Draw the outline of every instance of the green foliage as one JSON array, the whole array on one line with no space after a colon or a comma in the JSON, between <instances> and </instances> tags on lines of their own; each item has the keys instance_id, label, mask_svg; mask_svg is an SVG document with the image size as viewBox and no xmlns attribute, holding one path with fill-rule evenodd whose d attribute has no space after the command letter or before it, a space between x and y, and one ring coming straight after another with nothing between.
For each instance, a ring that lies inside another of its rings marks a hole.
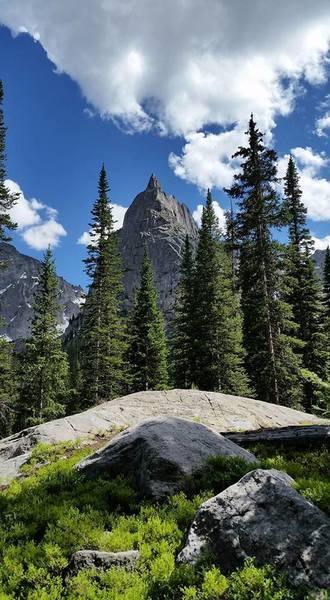
<instances>
[{"instance_id":1,"label":"green foliage","mask_svg":"<svg viewBox=\"0 0 330 600\"><path fill-rule=\"evenodd\" d=\"M180 276L176 292L175 316L173 326L172 348L173 370L173 377L176 387L180 389L188 389L192 387L194 380L194 323L193 319L194 297L193 283L194 269L194 262L191 245L187 234L182 255L180 271Z\"/></svg>"},{"instance_id":2,"label":"green foliage","mask_svg":"<svg viewBox=\"0 0 330 600\"><path fill-rule=\"evenodd\" d=\"M126 373L124 359L124 354L126 350L126 334L124 321L120 313L120 296L123 290L122 280L123 275L121 261L118 250L111 205L108 198L109 188L105 169L102 165L99 179L98 190L98 197L94 204L92 211L91 236L92 240L87 248L88 256L85 260L87 275L92 279L83 309L80 339L81 395L81 407L85 408L113 398L120 395L126 381Z\"/></svg>"},{"instance_id":3,"label":"green foliage","mask_svg":"<svg viewBox=\"0 0 330 600\"><path fill-rule=\"evenodd\" d=\"M301 342L298 351L302 359L302 368L314 373L321 381L326 379L330 353L327 349L327 337L325 329L325 314L322 299L322 287L321 282L316 273L314 262L311 257L314 246L309 230L306 225L307 210L301 200L302 192L299 186L299 175L294 160L290 157L285 179L285 196L284 205L285 219L289 227L289 241L286 251L285 269L288 283L286 293L286 299L292 307L294 319L298 327L296 333ZM304 378L304 395L303 406L309 412L315 404L323 404L325 400L322 385L311 376Z\"/></svg>"},{"instance_id":4,"label":"green foliage","mask_svg":"<svg viewBox=\"0 0 330 600\"><path fill-rule=\"evenodd\" d=\"M21 355L20 376L20 396L17 408L18 412L18 420L17 427L20 428L44 422L65 414L68 388L68 365L66 353L62 350L61 341L57 327L57 318L59 307L58 303L59 289L50 246L43 256L39 285L35 295L33 308L34 314L32 325L31 337L26 343L25 349Z\"/></svg>"},{"instance_id":5,"label":"green foliage","mask_svg":"<svg viewBox=\"0 0 330 600\"><path fill-rule=\"evenodd\" d=\"M17 401L18 386L17 379L17 367L14 352L13 344L12 344L0 336L0 438L5 437L11 433L13 425L15 421L15 405Z\"/></svg>"},{"instance_id":6,"label":"green foliage","mask_svg":"<svg viewBox=\"0 0 330 600\"><path fill-rule=\"evenodd\" d=\"M273 238L272 233L273 227L281 227L284 222L282 207L276 191L277 177L276 155L275 151L264 146L262 133L258 130L252 115L249 124L247 147L240 147L234 156L242 160L240 172L234 176L234 184L227 192L232 199L238 201L237 227L236 231L240 245L240 271L241 303L243 315L244 346L247 354L246 359L247 371L258 397L263 400L286 405L298 405L301 399L301 385L299 377L299 360L295 352L296 344L294 337L295 327L290 306L283 300L283 282L282 248Z\"/></svg>"},{"instance_id":7,"label":"green foliage","mask_svg":"<svg viewBox=\"0 0 330 600\"><path fill-rule=\"evenodd\" d=\"M194 278L194 299L193 322L194 337L193 342L194 357L193 364L194 382L199 389L218 391L241 395L249 395L250 391L243 364L243 356L241 318L237 296L233 289L231 271L228 257L220 240L218 220L215 214L211 193L208 191L206 205L203 209L201 226L197 251Z\"/></svg>"},{"instance_id":8,"label":"green foliage","mask_svg":"<svg viewBox=\"0 0 330 600\"><path fill-rule=\"evenodd\" d=\"M187 531L198 507L212 494L237 481L250 467L241 460L219 457L211 459L200 482L199 494L194 496L197 489L198 476L188 498L184 493L177 494L160 505L138 504L136 496L129 483L123 479L84 481L74 467L75 463L89 452L89 448L81 448L78 442L53 446L42 444L35 448L31 456L29 476L13 482L0 496L0 599L37 600L41 599L98 600L251 600L306 600L306 595L299 590L294 591L289 588L284 576L279 574L270 566L261 567L248 560L242 568L230 575L224 575L212 563L212 557L207 557L199 566L175 565L175 557L184 544ZM308 498L323 508L329 507L330 463L328 450L304 451L284 450L278 457L272 448L260 447L256 449L263 467L284 469L295 478L298 489ZM67 566L71 553L82 548L116 551L139 548L141 556L134 572L128 572L120 568L113 568L105 572L86 570L64 582L61 573Z\"/></svg>"},{"instance_id":9,"label":"green foliage","mask_svg":"<svg viewBox=\"0 0 330 600\"><path fill-rule=\"evenodd\" d=\"M163 316L157 305L157 293L154 285L151 261L145 248L143 261L140 276L140 286L136 292L134 304L130 320L130 343L128 351L128 358L131 377L131 390L136 391L154 389L158 390L166 388L168 382L167 359L167 346L165 337Z\"/></svg>"},{"instance_id":10,"label":"green foliage","mask_svg":"<svg viewBox=\"0 0 330 600\"><path fill-rule=\"evenodd\" d=\"M18 194L12 194L5 184L6 176L6 169L5 165L6 155L5 149L6 135L6 128L4 122L4 118L2 106L4 93L3 90L3 84L0 79L0 241L10 241L11 238L7 235L6 230L14 230L18 226L11 219L9 212L10 210L18 200ZM5 266L0 263L0 267Z\"/></svg>"}]
</instances>

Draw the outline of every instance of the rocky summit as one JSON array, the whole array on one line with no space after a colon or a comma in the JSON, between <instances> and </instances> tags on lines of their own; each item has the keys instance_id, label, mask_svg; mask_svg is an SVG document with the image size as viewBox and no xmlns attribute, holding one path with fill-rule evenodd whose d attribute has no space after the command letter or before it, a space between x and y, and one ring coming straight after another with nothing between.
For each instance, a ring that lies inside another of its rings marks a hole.
<instances>
[{"instance_id":1,"label":"rocky summit","mask_svg":"<svg viewBox=\"0 0 330 600\"><path fill-rule=\"evenodd\" d=\"M173 196L168 194L163 191L157 178L152 174L145 190L137 195L126 212L123 226L119 233L119 248L123 260L124 270L125 306L128 310L132 302L134 290L139 284L139 274L145 247L148 251L153 266L155 283L157 289L160 307L164 314L166 322L170 321L173 315L175 296L175 291L178 279L182 248L187 234L193 246L197 244L197 226L188 208Z\"/></svg>"},{"instance_id":2,"label":"rocky summit","mask_svg":"<svg viewBox=\"0 0 330 600\"><path fill-rule=\"evenodd\" d=\"M41 265L40 261L17 251L13 245L6 243L0 243L0 262L5 262L6 268L0 270L0 314L6 325L0 330L0 334L10 340L15 341L29 337L31 320L33 316L33 297L38 285ZM70 319L79 313L83 294L82 287L72 285L65 281L62 277L58 277L60 294L59 303L61 308L58 317L59 330L63 332L66 328Z\"/></svg>"}]
</instances>

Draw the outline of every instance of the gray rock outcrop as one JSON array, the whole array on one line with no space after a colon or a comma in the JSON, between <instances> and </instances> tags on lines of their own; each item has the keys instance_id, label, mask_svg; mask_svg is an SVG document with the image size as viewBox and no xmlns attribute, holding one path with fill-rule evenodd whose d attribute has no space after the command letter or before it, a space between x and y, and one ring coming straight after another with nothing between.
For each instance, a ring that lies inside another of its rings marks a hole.
<instances>
[{"instance_id":1,"label":"gray rock outcrop","mask_svg":"<svg viewBox=\"0 0 330 600\"><path fill-rule=\"evenodd\" d=\"M153 266L155 283L158 294L159 305L164 314L167 323L172 319L175 299L175 292L177 284L181 259L181 254L186 235L190 238L192 245L196 245L198 232L196 224L187 206L177 201L175 197L166 193L162 190L156 177L152 174L146 189L137 195L126 212L122 229L119 232L119 249L123 260L125 297L124 304L126 311L130 308L132 302L134 289L139 285L139 274L144 252L144 247L146 246Z\"/></svg>"},{"instance_id":2,"label":"gray rock outcrop","mask_svg":"<svg viewBox=\"0 0 330 600\"><path fill-rule=\"evenodd\" d=\"M287 474L274 470L265 470L257 469L244 476L240 481L206 502L201 506L190 529L186 546L179 555L178 562L195 563L205 550L211 551L217 564L224 573L231 572L241 565L246 558L254 557L259 564L273 564L280 569L287 571L291 583L296 586L302 584L312 588L330 590L330 521L325 514L291 487L293 481Z\"/></svg>"},{"instance_id":3,"label":"gray rock outcrop","mask_svg":"<svg viewBox=\"0 0 330 600\"><path fill-rule=\"evenodd\" d=\"M285 407L251 399L212 392L205 392L197 390L167 390L157 391L139 392L101 404L83 412L29 428L6 438L0 440L0 480L7 482L20 475L19 467L27 462L34 447L41 442L51 444L79 439L84 440L91 440L100 433L109 434L117 428L133 426L148 418L157 417L181 417L193 421L200 422L219 432L255 430L272 427L276 427L326 423L327 422L315 416Z\"/></svg>"},{"instance_id":4,"label":"gray rock outcrop","mask_svg":"<svg viewBox=\"0 0 330 600\"><path fill-rule=\"evenodd\" d=\"M6 325L0 329L0 334L10 340L15 341L29 337L31 321L33 316L34 295L39 283L41 265L40 261L20 253L10 244L0 242L0 262L6 262L6 268L0 270L0 313ZM58 315L59 330L64 331L72 317L76 317L79 313L83 292L82 288L69 284L63 278L58 277L60 295L59 302L61 309Z\"/></svg>"},{"instance_id":5,"label":"gray rock outcrop","mask_svg":"<svg viewBox=\"0 0 330 600\"><path fill-rule=\"evenodd\" d=\"M204 425L180 418L158 418L144 421L140 424L121 433L102 449L80 462L76 468L88 479L92 479L100 475L109 475L114 476L121 474L130 477L139 494L158 500L176 492L182 488L184 477L191 475L202 467L209 457L217 455L239 457L252 464L257 461L254 455L238 446L221 435Z\"/></svg>"},{"instance_id":6,"label":"gray rock outcrop","mask_svg":"<svg viewBox=\"0 0 330 600\"><path fill-rule=\"evenodd\" d=\"M81 569L90 569L105 570L114 567L119 567L124 568L129 571L133 570L139 557L139 551L135 550L120 552L108 552L92 550L81 550L74 553L71 558L68 566L65 570L65 577L75 576Z\"/></svg>"}]
</instances>

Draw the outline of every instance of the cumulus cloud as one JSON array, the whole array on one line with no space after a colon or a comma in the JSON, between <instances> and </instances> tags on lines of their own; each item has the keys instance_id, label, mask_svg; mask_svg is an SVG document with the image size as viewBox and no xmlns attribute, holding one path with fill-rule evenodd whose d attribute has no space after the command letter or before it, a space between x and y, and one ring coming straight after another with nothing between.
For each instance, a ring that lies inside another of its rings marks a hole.
<instances>
[{"instance_id":1,"label":"cumulus cloud","mask_svg":"<svg viewBox=\"0 0 330 600\"><path fill-rule=\"evenodd\" d=\"M321 117L316 121L316 131L315 129L316 134L320 137L328 135L324 132L328 129L330 129L330 111L328 111Z\"/></svg>"},{"instance_id":2,"label":"cumulus cloud","mask_svg":"<svg viewBox=\"0 0 330 600\"><path fill-rule=\"evenodd\" d=\"M323 238L313 237L314 242L315 246L315 249L324 250L328 247L330 247L330 235L328 235Z\"/></svg>"},{"instance_id":3,"label":"cumulus cloud","mask_svg":"<svg viewBox=\"0 0 330 600\"><path fill-rule=\"evenodd\" d=\"M114 203L109 204L112 208L112 212L114 220L114 229L116 230L120 229L123 225L125 214L128 208ZM86 246L92 243L92 238L89 232L85 230L79 238L78 237L77 244Z\"/></svg>"},{"instance_id":4,"label":"cumulus cloud","mask_svg":"<svg viewBox=\"0 0 330 600\"><path fill-rule=\"evenodd\" d=\"M27 32L41 43L58 72L66 72L77 82L91 107L103 116L118 119L132 130L147 130L154 126L161 132L173 132L184 136L211 123L227 126L244 121L252 110L264 127L272 128L276 115L285 115L292 110L295 95L304 79L313 84L324 81L330 34L330 6L328 0L272 0L250 3L245 0L166 0L139 0L109 0L79 1L79 12L76 0L58 0L52 3L39 0L1 0L1 21L15 33Z\"/></svg>"},{"instance_id":5,"label":"cumulus cloud","mask_svg":"<svg viewBox=\"0 0 330 600\"><path fill-rule=\"evenodd\" d=\"M57 210L42 203L35 198L27 199L19 184L7 178L4 183L11 193L16 194L18 199L16 203L9 212L12 219L17 225L21 236L30 247L39 250L44 250L50 245L54 247L58 245L61 237L68 235L64 228L57 220L58 216Z\"/></svg>"},{"instance_id":6,"label":"cumulus cloud","mask_svg":"<svg viewBox=\"0 0 330 600\"><path fill-rule=\"evenodd\" d=\"M300 176L300 183L303 194L302 199L308 210L308 216L315 221L323 221L330 220L330 181L322 177L321 170L328 165L329 160L322 151L320 154L314 151L309 147L304 148L300 147L296 147L290 151L296 161ZM289 155L286 155L279 160L279 176L283 177L286 171Z\"/></svg>"},{"instance_id":7,"label":"cumulus cloud","mask_svg":"<svg viewBox=\"0 0 330 600\"><path fill-rule=\"evenodd\" d=\"M9 179L4 182L6 186L12 194L17 194L18 199L16 203L13 207L10 212L12 220L17 223L18 229L37 224L41 221L41 218L38 211L43 208L43 205L35 199L30 200L26 199L22 190L17 183Z\"/></svg>"},{"instance_id":8,"label":"cumulus cloud","mask_svg":"<svg viewBox=\"0 0 330 600\"><path fill-rule=\"evenodd\" d=\"M217 216L219 221L219 225L220 229L224 230L226 225L225 212L224 210L217 201L213 201L213 207ZM193 217L199 227L201 226L201 224L203 205L200 205L202 204L198 205L193 213Z\"/></svg>"},{"instance_id":9,"label":"cumulus cloud","mask_svg":"<svg viewBox=\"0 0 330 600\"><path fill-rule=\"evenodd\" d=\"M45 250L49 245L53 247L57 246L60 242L60 238L67 235L64 227L53 218L52 218L40 224L29 228L22 232L22 236L25 242L31 247L37 250Z\"/></svg>"}]
</instances>

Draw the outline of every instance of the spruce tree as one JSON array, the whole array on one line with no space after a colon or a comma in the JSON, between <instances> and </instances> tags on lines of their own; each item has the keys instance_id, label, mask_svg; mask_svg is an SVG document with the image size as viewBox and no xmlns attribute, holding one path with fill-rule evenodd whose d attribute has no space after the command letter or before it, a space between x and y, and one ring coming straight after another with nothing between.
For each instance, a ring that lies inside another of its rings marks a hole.
<instances>
[{"instance_id":1,"label":"spruce tree","mask_svg":"<svg viewBox=\"0 0 330 600\"><path fill-rule=\"evenodd\" d=\"M326 251L323 274L323 284L324 298L324 302L326 317L330 325L330 249L328 245Z\"/></svg>"},{"instance_id":2,"label":"spruce tree","mask_svg":"<svg viewBox=\"0 0 330 600\"><path fill-rule=\"evenodd\" d=\"M6 128L4 122L3 107L2 109L3 101L3 84L0 79L0 241L10 241L11 238L8 235L6 230L14 230L18 226L12 220L9 212L10 210L18 200L18 194L11 194L8 188L5 184L6 176L6 169L5 165L6 157L5 147L6 139Z\"/></svg>"},{"instance_id":3,"label":"spruce tree","mask_svg":"<svg viewBox=\"0 0 330 600\"><path fill-rule=\"evenodd\" d=\"M16 382L16 375L14 367L14 357L12 344L4 338L0 336L0 435L1 437L10 433L13 417L13 406L16 400L17 387ZM15 229L16 225L12 220L9 212L16 202L18 198L16 194L11 194L5 184L6 176L6 169L5 165L6 157L5 147L6 139L6 130L2 105L3 105L3 84L0 79L0 242L10 241L10 237L7 232ZM0 261L0 269L5 268L6 264ZM0 328L5 324L0 320Z\"/></svg>"},{"instance_id":4,"label":"spruce tree","mask_svg":"<svg viewBox=\"0 0 330 600\"><path fill-rule=\"evenodd\" d=\"M194 291L193 287L194 275L194 262L190 240L188 235L186 235L182 256L180 271L180 275L176 293L175 313L173 327L172 349L173 371L173 379L177 388L186 389L191 388L194 381L193 354L194 338L193 313L194 315Z\"/></svg>"},{"instance_id":5,"label":"spruce tree","mask_svg":"<svg viewBox=\"0 0 330 600\"><path fill-rule=\"evenodd\" d=\"M327 346L324 320L325 316L322 301L322 285L316 273L314 262L311 257L314 246L308 227L306 226L307 210L301 199L302 193L299 184L299 175L294 160L290 157L284 182L284 189L285 197L283 206L285 219L289 227L289 239L286 254L286 274L288 278L288 291L286 299L292 307L294 319L298 326L296 334L303 344L299 350L301 354L304 380L304 397L303 404L305 409L310 411L316 402L320 400L319 386L314 383L315 379L314 374L321 380L326 378L327 362Z\"/></svg>"},{"instance_id":6,"label":"spruce tree","mask_svg":"<svg viewBox=\"0 0 330 600\"><path fill-rule=\"evenodd\" d=\"M162 314L157 305L157 294L154 283L152 266L146 248L145 248L140 277L140 285L136 292L134 304L130 320L130 342L128 356L131 378L131 387L132 391L165 389L168 384L167 355L167 347L164 329L164 322Z\"/></svg>"},{"instance_id":7,"label":"spruce tree","mask_svg":"<svg viewBox=\"0 0 330 600\"><path fill-rule=\"evenodd\" d=\"M27 341L21 359L21 385L19 405L18 427L34 425L65 415L68 389L68 368L67 355L62 349L62 344L57 325L57 317L59 309L58 299L59 295L58 285L52 253L50 246L45 253L42 262L39 285L35 294L33 310L34 314L31 329L31 336Z\"/></svg>"},{"instance_id":8,"label":"spruce tree","mask_svg":"<svg viewBox=\"0 0 330 600\"><path fill-rule=\"evenodd\" d=\"M247 147L240 147L233 157L241 159L241 170L234 178L234 184L227 192L231 198L238 201L239 208L237 217L240 246L240 269L241 303L243 315L243 331L247 370L259 399L271 402L294 406L299 404L301 394L299 361L295 353L296 342L294 338L295 328L290 307L283 299L283 270L280 245L272 238L272 229L283 225L283 218L280 201L276 191L277 177L276 152L264 146L262 133L258 129L252 115L249 124Z\"/></svg>"},{"instance_id":9,"label":"spruce tree","mask_svg":"<svg viewBox=\"0 0 330 600\"><path fill-rule=\"evenodd\" d=\"M211 194L208 190L206 205L203 209L202 220L196 257L196 266L194 280L194 315L193 319L194 335L194 354L193 367L194 381L199 389L242 395L248 395L250 392L243 364L242 336L241 319L238 301L232 285L232 276L230 263L223 244L220 240L218 222L214 209Z\"/></svg>"},{"instance_id":10,"label":"spruce tree","mask_svg":"<svg viewBox=\"0 0 330 600\"><path fill-rule=\"evenodd\" d=\"M88 256L85 261L87 275L91 278L91 282L83 310L80 346L81 388L81 406L85 407L94 405L106 400L110 400L119 395L123 389L126 377L124 354L126 350L126 338L125 323L120 311L120 302L123 289L122 281L123 275L122 267L117 245L117 236L114 230L114 224L112 208L109 202L109 187L105 169L103 165L99 176L98 191L98 197L94 204L92 211L91 234L92 241L87 248Z\"/></svg>"}]
</instances>

